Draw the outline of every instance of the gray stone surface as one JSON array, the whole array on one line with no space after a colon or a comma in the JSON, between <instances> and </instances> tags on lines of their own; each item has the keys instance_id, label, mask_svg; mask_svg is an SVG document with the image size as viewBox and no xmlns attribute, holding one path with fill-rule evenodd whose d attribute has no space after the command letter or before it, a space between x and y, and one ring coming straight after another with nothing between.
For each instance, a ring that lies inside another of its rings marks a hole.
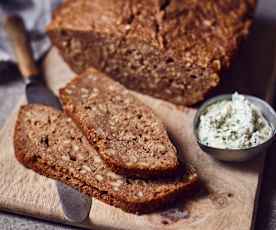
<instances>
[{"instance_id":1,"label":"gray stone surface","mask_svg":"<svg viewBox=\"0 0 276 230\"><path fill-rule=\"evenodd\" d=\"M257 210L255 230L276 230L276 182L275 178L276 172L276 155L271 151L267 158L263 177L263 181L260 193L260 200L258 210ZM18 99L24 92L24 88L18 73L14 67L15 66L4 64L0 64L0 128L16 104ZM23 217L18 215L0 212L0 230L33 230L37 229L48 230L78 229L62 225L39 220L28 217ZM256 19L257 31L261 31L262 40L265 43L273 42L276 38L275 28L276 22L276 0L259 0L259 1ZM274 56L267 56L270 60ZM275 44L275 43L271 45L272 49ZM267 44L267 48L271 44ZM273 149L276 149L275 144ZM261 81L262 76L260 76Z\"/></svg>"}]
</instances>

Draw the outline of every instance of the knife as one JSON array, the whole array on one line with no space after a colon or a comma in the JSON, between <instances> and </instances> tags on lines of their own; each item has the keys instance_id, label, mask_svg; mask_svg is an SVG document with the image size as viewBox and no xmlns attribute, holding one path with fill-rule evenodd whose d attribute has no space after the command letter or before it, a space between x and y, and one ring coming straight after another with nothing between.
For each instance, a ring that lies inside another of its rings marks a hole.
<instances>
[{"instance_id":1,"label":"knife","mask_svg":"<svg viewBox=\"0 0 276 230\"><path fill-rule=\"evenodd\" d=\"M55 108L59 110L63 110L58 98L53 93L46 85L44 81L43 76L35 62L32 51L27 32L22 18L18 16L7 16L5 23L5 29L8 35L18 63L18 66L25 83L25 90L27 101L30 104L34 103L47 105ZM87 196L60 182L56 181L56 185L60 200L66 219L71 222L80 223L84 221L88 216L90 211L92 200Z\"/></svg>"}]
</instances>

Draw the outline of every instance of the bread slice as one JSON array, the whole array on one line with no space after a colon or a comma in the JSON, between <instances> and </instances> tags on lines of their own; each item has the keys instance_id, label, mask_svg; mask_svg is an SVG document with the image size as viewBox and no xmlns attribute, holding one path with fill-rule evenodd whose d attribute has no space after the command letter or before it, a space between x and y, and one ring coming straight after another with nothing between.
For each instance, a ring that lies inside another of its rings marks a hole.
<instances>
[{"instance_id":1,"label":"bread slice","mask_svg":"<svg viewBox=\"0 0 276 230\"><path fill-rule=\"evenodd\" d=\"M90 145L85 137L72 120L63 113L52 108L42 105L27 105L20 108L15 128L14 139L15 155L19 162L40 174L61 181L70 186L90 196L92 196L106 203L122 209L128 212L139 213L145 213L150 212L164 206L174 200L179 196L189 191L197 185L198 179L196 172L191 168L186 168L185 174L174 179L166 180L151 180L129 179L114 173L103 162L94 148Z\"/></svg>"},{"instance_id":2,"label":"bread slice","mask_svg":"<svg viewBox=\"0 0 276 230\"><path fill-rule=\"evenodd\" d=\"M93 146L98 150L100 155L105 162L113 171L123 175L147 178L158 177L172 175L178 170L179 164L176 149L170 141L165 128L163 124L150 108L145 105L132 95L122 86L105 75L91 68L75 78L62 89L60 91L60 97L64 110L79 126Z\"/></svg>"},{"instance_id":3,"label":"bread slice","mask_svg":"<svg viewBox=\"0 0 276 230\"><path fill-rule=\"evenodd\" d=\"M52 42L58 49L64 59L76 73L81 73L90 66L98 69L127 87L134 90L181 105L190 105L199 102L212 89L219 84L222 71L228 67L242 39L247 36L252 20L253 10L256 4L256 0L195 0L191 1L185 0L118 0L114 1L108 0L68 0L55 11L53 19L47 30Z\"/></svg>"}]
</instances>

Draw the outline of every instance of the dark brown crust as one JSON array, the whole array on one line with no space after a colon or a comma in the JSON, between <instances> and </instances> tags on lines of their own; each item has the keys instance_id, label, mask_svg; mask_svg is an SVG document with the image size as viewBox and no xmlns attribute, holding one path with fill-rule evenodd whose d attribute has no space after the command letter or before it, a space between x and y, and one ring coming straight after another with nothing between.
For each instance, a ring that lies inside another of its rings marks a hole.
<instances>
[{"instance_id":1,"label":"dark brown crust","mask_svg":"<svg viewBox=\"0 0 276 230\"><path fill-rule=\"evenodd\" d=\"M24 154L17 152L16 157L19 162L25 166L44 176L57 180L61 181L69 186L74 188L79 191L106 203L113 206L121 209L127 212L138 214L144 214L163 209L172 204L175 200L180 199L184 197L186 198L194 193L198 189L199 185L198 178L193 178L186 186L172 194L169 194L169 196L165 196L160 199L145 203L130 203L123 200L119 200L111 196L106 193L87 185L81 181L76 178L70 177L64 173L59 172L55 170L48 165L40 164L39 161L32 162L24 160Z\"/></svg>"},{"instance_id":2,"label":"dark brown crust","mask_svg":"<svg viewBox=\"0 0 276 230\"><path fill-rule=\"evenodd\" d=\"M143 214L150 213L157 210L165 208L176 200L185 197L185 198L197 190L199 183L198 179L196 177L188 183L184 188L180 189L174 193L169 194L169 196L164 196L162 200L152 200L151 202L143 203L129 203L123 200L119 200L97 189L87 185L81 181L75 178L69 176L64 173L59 172L55 170L48 165L40 164L39 161L32 162L24 158L24 153L17 151L16 156L17 160L26 167L31 169L41 175L57 180L61 181L69 186L74 188L79 191L106 203L115 207L123 210L127 212L138 214Z\"/></svg>"},{"instance_id":3,"label":"dark brown crust","mask_svg":"<svg viewBox=\"0 0 276 230\"><path fill-rule=\"evenodd\" d=\"M181 105L191 105L200 101L214 88L219 84L220 76L225 69L229 67L241 40L246 37L249 31L252 19L252 13L255 7L255 0L243 0L239 1L231 0L226 1L220 0L199 0L191 2L170 0L161 5L159 1L131 0L120 10L121 1L116 1L111 12L106 7L106 1L95 0L91 1L82 0L83 5L69 0L56 11L55 18L48 28L49 35L53 43L59 50L64 59L75 72L80 73L85 69L92 66L104 72L127 87L134 90ZM112 15L110 21L102 21L89 16L88 11L93 9L90 4L102 4L96 7L99 11L91 14L104 15L107 11ZM90 19L84 20L81 16L70 14L70 7L80 8ZM114 52L107 49L92 53L99 46L108 48L109 45L116 47ZM142 57L141 61L133 61L137 56L128 53L134 50ZM173 64L166 64L166 60L173 60ZM77 55L73 54L78 48L81 52ZM137 69L128 68L126 64L130 64ZM139 72L140 66L148 70ZM193 17L188 17L190 12ZM89 28L89 24L94 25ZM115 21L119 24L114 25Z\"/></svg>"},{"instance_id":4,"label":"dark brown crust","mask_svg":"<svg viewBox=\"0 0 276 230\"><path fill-rule=\"evenodd\" d=\"M106 147L104 139L99 139L96 134L95 129L88 126L86 121L81 119L81 116L77 112L72 110L72 105L67 100L65 91L67 86L63 87L65 88L60 89L59 93L61 101L63 105L64 112L70 117L71 117L78 126L82 131L91 144L95 147L99 153L101 157L109 167L115 172L119 174L129 176L127 177L132 177L148 179L161 178L171 177L177 174L181 168L179 163L177 160L176 164L166 165L166 167L151 168L147 167L133 167L126 165L122 162L110 157L105 154ZM108 77L92 68L90 68L84 72L80 75L76 76L68 85L78 85L78 82L86 75L96 75L103 79ZM146 109L151 109L146 106L145 106Z\"/></svg>"},{"instance_id":5,"label":"dark brown crust","mask_svg":"<svg viewBox=\"0 0 276 230\"><path fill-rule=\"evenodd\" d=\"M161 178L169 178L174 176L177 175L179 170L181 170L181 166L180 165L176 168L167 168L163 170L158 169L154 169L148 170L149 169L131 168L126 168L125 165L118 163L116 165L112 162L109 161L109 158L105 158L105 162L108 167L114 172L124 176L136 178L148 179Z\"/></svg>"},{"instance_id":6,"label":"dark brown crust","mask_svg":"<svg viewBox=\"0 0 276 230\"><path fill-rule=\"evenodd\" d=\"M190 169L186 172L193 177L188 180L186 184L184 184L177 190L173 192L158 198L150 200L146 202L129 202L125 200L121 200L116 198L112 196L106 192L101 191L96 188L89 185L79 179L75 178L69 171L68 168L57 169L54 165L49 165L43 161L36 155L32 153L30 155L30 151L35 151L26 148L26 144L27 140L22 129L21 120L17 119L15 127L14 137L14 141L15 155L18 161L26 167L31 169L40 174L47 177L61 181L70 186L88 195L96 198L106 203L116 207L120 208L125 211L138 214L147 213L166 207L168 205L176 199L183 195L187 196L188 194L192 194L194 190L198 187L199 183L198 178L193 168L188 168Z\"/></svg>"}]
</instances>

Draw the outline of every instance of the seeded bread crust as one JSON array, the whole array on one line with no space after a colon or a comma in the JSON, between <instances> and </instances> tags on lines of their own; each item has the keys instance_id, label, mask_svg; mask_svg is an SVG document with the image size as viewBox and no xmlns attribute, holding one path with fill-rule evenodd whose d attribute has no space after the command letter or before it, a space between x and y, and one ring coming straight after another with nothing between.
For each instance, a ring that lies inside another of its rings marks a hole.
<instances>
[{"instance_id":1,"label":"seeded bread crust","mask_svg":"<svg viewBox=\"0 0 276 230\"><path fill-rule=\"evenodd\" d=\"M197 0L193 1L181 0L119 0L115 1L107 0L82 0L76 1L68 0L56 10L54 17L47 30L52 42L59 50L64 59L77 74L92 66L105 73L129 88L159 98L181 105L192 105L202 100L207 93L219 84L221 74L224 69L228 68L241 40L247 36L250 27L255 6L255 0Z\"/></svg>"},{"instance_id":2,"label":"seeded bread crust","mask_svg":"<svg viewBox=\"0 0 276 230\"><path fill-rule=\"evenodd\" d=\"M90 142L97 150L104 161L114 172L130 177L151 178L172 176L177 173L179 166L176 149L170 141L165 128L163 124L150 108L145 105L132 95L121 85L94 69L90 68L80 75L75 78L62 89L60 91L60 99L64 110L79 126Z\"/></svg>"},{"instance_id":3,"label":"seeded bread crust","mask_svg":"<svg viewBox=\"0 0 276 230\"><path fill-rule=\"evenodd\" d=\"M61 112L49 107L41 105L27 105L21 107L16 123L14 137L15 156L20 163L42 175L61 181L70 186L88 195L128 212L137 213L148 213L164 207L172 202L180 196L186 195L192 192L198 185L198 176L193 168L187 167L185 171L185 175L179 175L177 178L168 180L147 180L131 179L115 174L106 166L97 153L70 118L67 117Z\"/></svg>"}]
</instances>

